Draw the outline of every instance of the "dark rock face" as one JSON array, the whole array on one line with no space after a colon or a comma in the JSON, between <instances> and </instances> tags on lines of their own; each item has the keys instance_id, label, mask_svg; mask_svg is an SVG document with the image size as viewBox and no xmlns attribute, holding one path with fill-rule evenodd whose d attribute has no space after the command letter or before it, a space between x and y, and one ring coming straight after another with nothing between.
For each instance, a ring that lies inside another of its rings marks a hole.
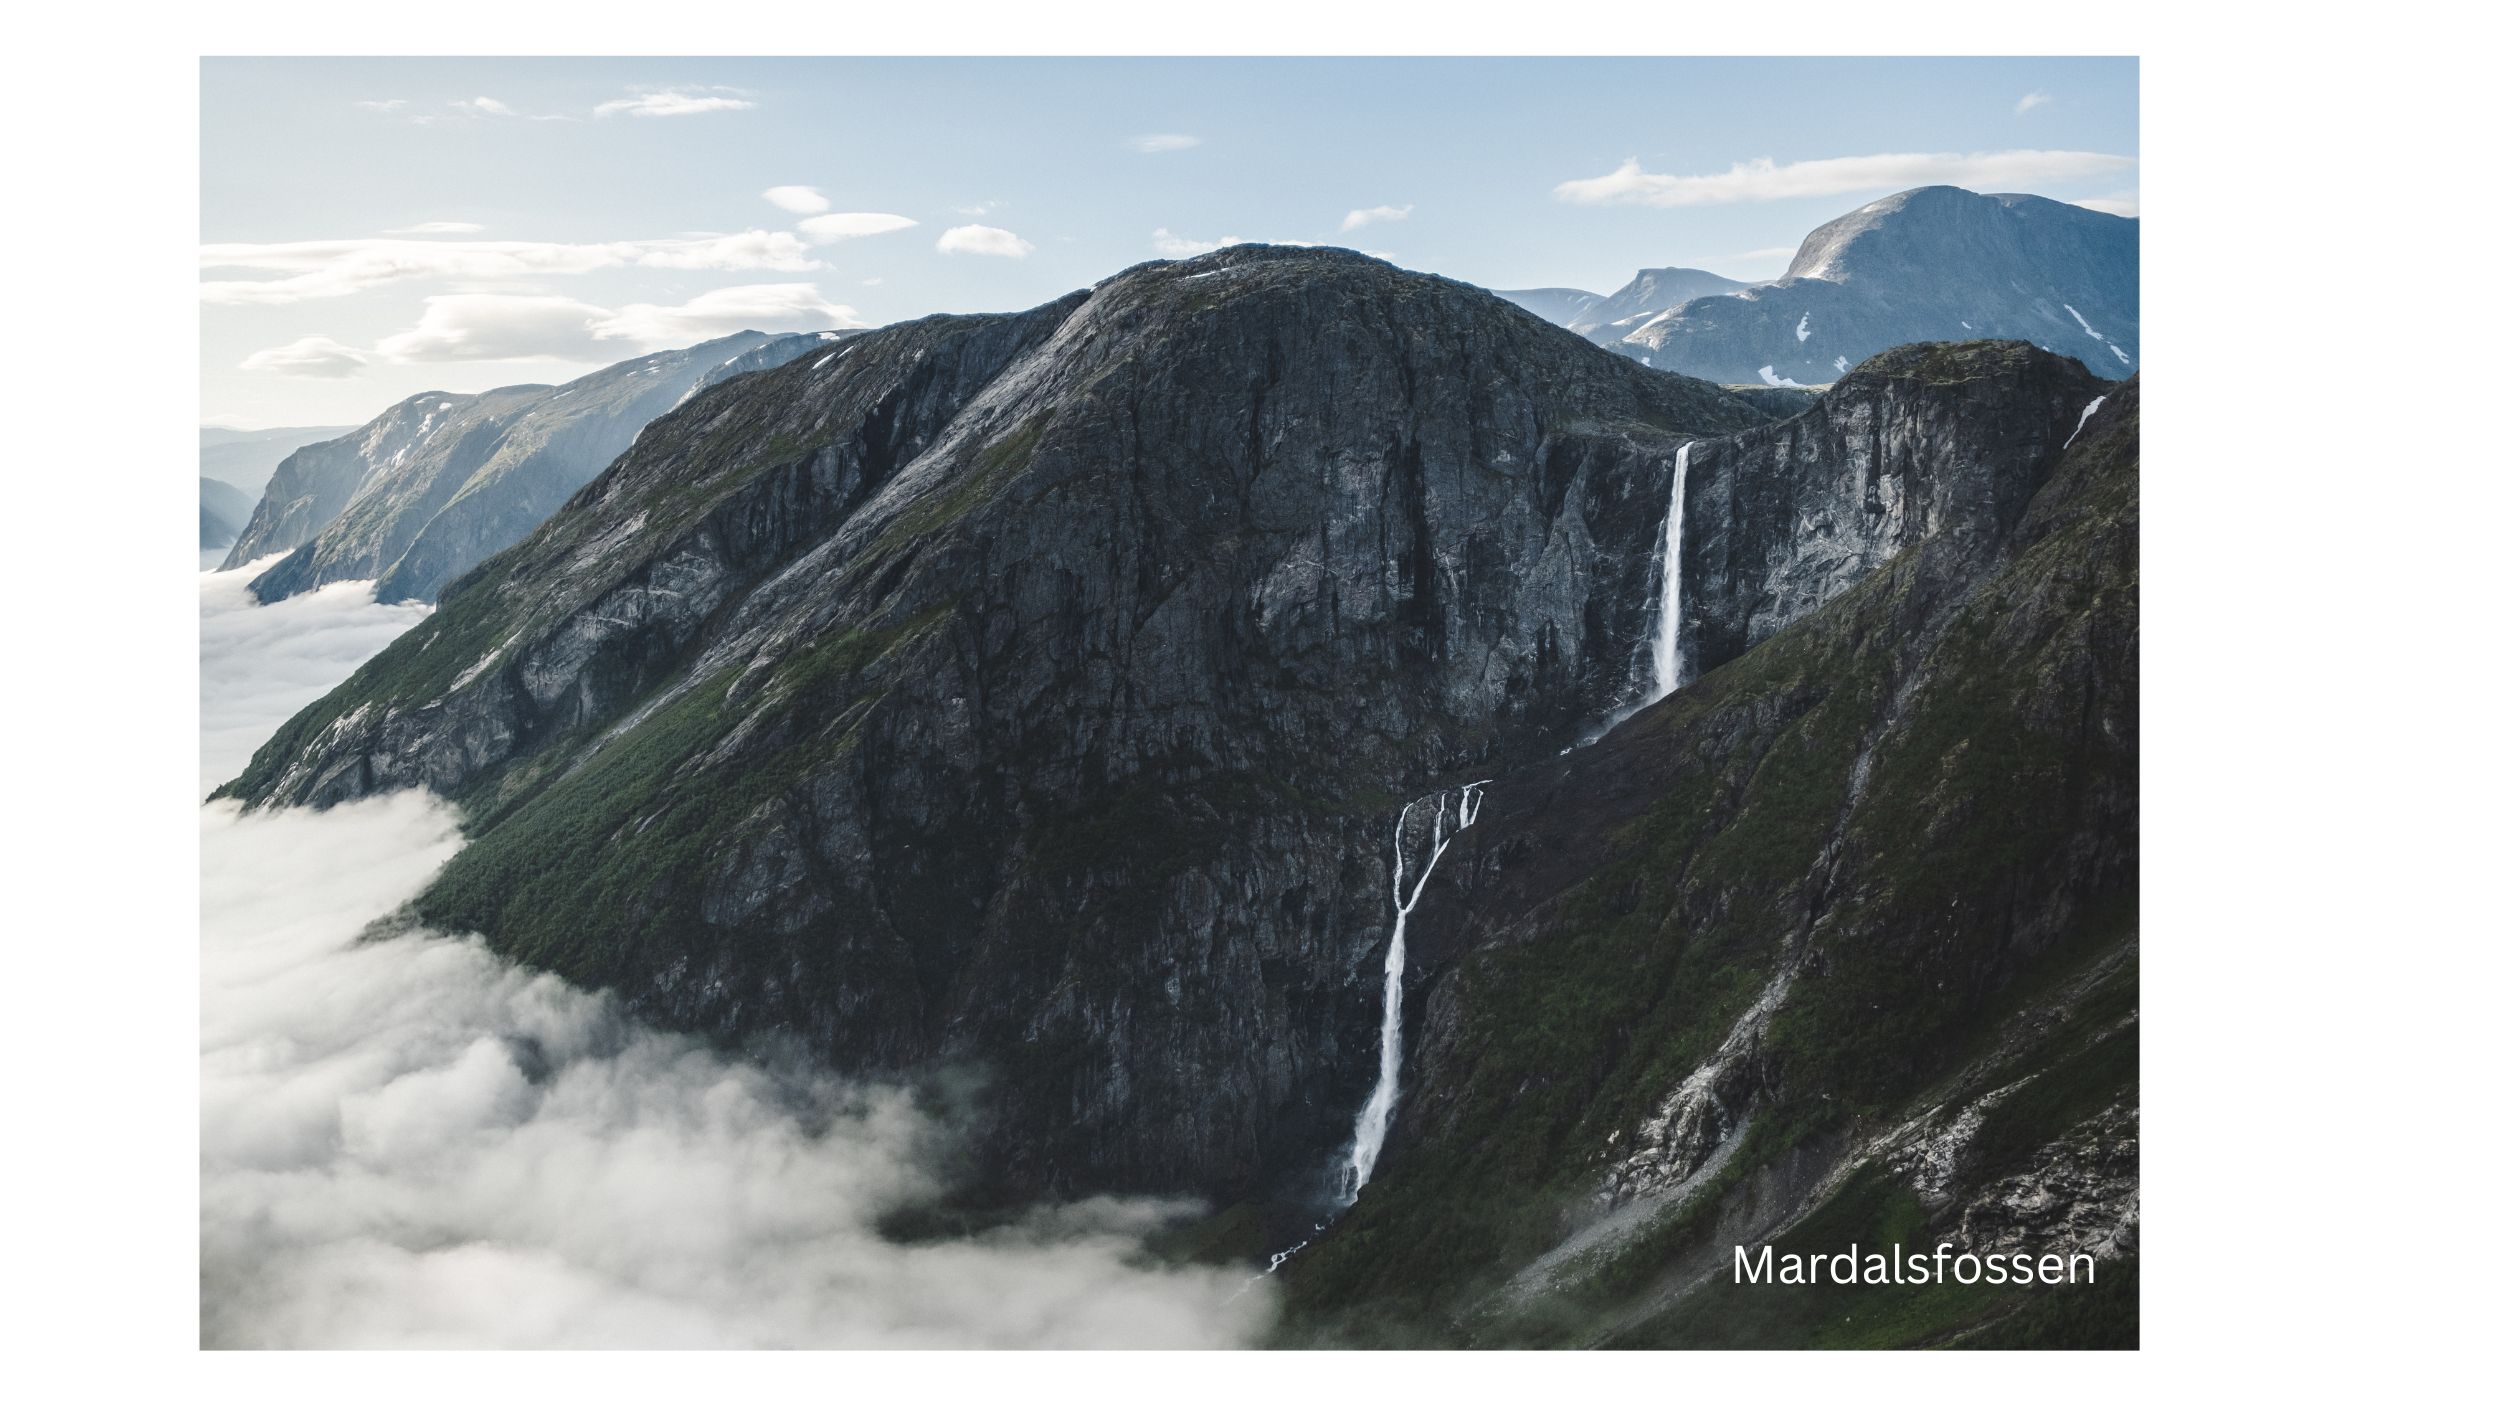
<instances>
[{"instance_id":1,"label":"dark rock face","mask_svg":"<svg viewBox=\"0 0 2500 1406\"><path fill-rule=\"evenodd\" d=\"M443 610L274 740L235 789L256 801L324 802L420 782L468 799L480 833L423 906L674 1023L730 1034L786 1031L863 1068L972 1060L998 1080L999 1174L1016 1187L1238 1187L1318 1161L1362 1094L1387 908L1381 855L1396 806L1439 776L1500 768L1564 745L1620 693L1649 609L1651 556L1675 443L1760 422L1727 393L1615 359L1476 290L1346 254L1245 248L1138 271L1019 317L934 319L862 336L689 402L530 539L446 593Z\"/></svg>"},{"instance_id":2,"label":"dark rock face","mask_svg":"<svg viewBox=\"0 0 2500 1406\"><path fill-rule=\"evenodd\" d=\"M1831 381L1880 351L1911 342L2013 337L2076 358L2100 376L2123 379L2139 368L2138 222L2031 195L1978 195L1952 187L1926 187L1887 197L1813 231L1781 279L1727 296L1698 297L1645 327L1630 330L1613 348L1652 366L1718 381L1813 385Z\"/></svg>"},{"instance_id":3,"label":"dark rock face","mask_svg":"<svg viewBox=\"0 0 2500 1406\"><path fill-rule=\"evenodd\" d=\"M2014 341L1908 345L1878 355L1791 420L1695 447L1688 468L1684 648L1693 667L1704 671L1732 659L1840 596L1910 546L1937 540L1954 553L1983 555L2001 548L2091 402L2108 387L2075 362Z\"/></svg>"},{"instance_id":4,"label":"dark rock face","mask_svg":"<svg viewBox=\"0 0 2500 1406\"><path fill-rule=\"evenodd\" d=\"M471 396L428 393L403 402L351 436L301 450L282 464L251 527L229 557L230 568L280 550L292 553L252 582L262 600L281 599L338 580L375 579L382 600L432 599L450 579L525 535L634 441L648 421L700 390L742 372L772 366L822 344L817 333L782 338L746 331L689 348L630 360L563 385L507 387Z\"/></svg>"}]
</instances>

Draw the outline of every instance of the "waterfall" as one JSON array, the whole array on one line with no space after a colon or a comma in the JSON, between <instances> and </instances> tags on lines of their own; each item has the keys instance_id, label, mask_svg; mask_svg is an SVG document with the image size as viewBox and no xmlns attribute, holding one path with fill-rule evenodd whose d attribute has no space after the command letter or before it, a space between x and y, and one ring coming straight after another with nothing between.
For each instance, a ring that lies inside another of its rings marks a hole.
<instances>
[{"instance_id":1,"label":"waterfall","mask_svg":"<svg viewBox=\"0 0 2500 1406\"><path fill-rule=\"evenodd\" d=\"M2075 428L2061 449L2069 447L2081 433L2094 413L2101 407L2105 400L2106 396L2094 398L2085 408Z\"/></svg>"},{"instance_id":2,"label":"waterfall","mask_svg":"<svg viewBox=\"0 0 2500 1406\"><path fill-rule=\"evenodd\" d=\"M1656 554L1659 584L1658 600L1648 652L1648 684L1640 695L1626 694L1622 702L1579 746L1595 741L1637 712L1674 692L1683 683L1679 642L1682 609L1681 586L1686 487L1689 456L1695 440L1679 445L1674 463L1668 511L1660 530Z\"/></svg>"},{"instance_id":3,"label":"waterfall","mask_svg":"<svg viewBox=\"0 0 2500 1406\"><path fill-rule=\"evenodd\" d=\"M1657 702L1682 685L1679 640L1681 617L1681 570L1686 481L1692 441L1687 441L1678 448L1674 466L1669 511L1662 529L1658 552L1661 580L1659 609L1651 647L1652 685L1641 706Z\"/></svg>"},{"instance_id":4,"label":"waterfall","mask_svg":"<svg viewBox=\"0 0 2500 1406\"><path fill-rule=\"evenodd\" d=\"M1452 793L1445 791L1410 802L1400 811L1393 836L1394 855L1391 894L1394 919L1384 970L1384 1005L1379 1076L1357 1119L1353 1141L1342 1169L1342 1195L1349 1205L1371 1177L1397 1105L1402 1061L1403 979L1406 952L1405 937L1407 921L1439 859L1457 833L1472 825L1481 809L1484 781L1464 784L1456 794L1455 815L1451 803ZM1435 804L1430 845L1411 892L1405 887L1407 817L1426 799Z\"/></svg>"}]
</instances>

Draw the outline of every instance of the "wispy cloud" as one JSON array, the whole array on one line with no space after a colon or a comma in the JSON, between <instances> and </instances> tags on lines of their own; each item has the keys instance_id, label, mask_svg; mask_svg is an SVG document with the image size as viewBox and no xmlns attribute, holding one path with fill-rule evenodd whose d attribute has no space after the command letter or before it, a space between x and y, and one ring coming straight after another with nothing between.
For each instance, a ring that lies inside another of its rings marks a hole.
<instances>
[{"instance_id":1,"label":"wispy cloud","mask_svg":"<svg viewBox=\"0 0 2500 1406\"><path fill-rule=\"evenodd\" d=\"M1201 144L1201 139L1193 135L1170 133L1133 136L1126 141L1129 148L1142 154L1159 154L1192 148Z\"/></svg>"},{"instance_id":2,"label":"wispy cloud","mask_svg":"<svg viewBox=\"0 0 2500 1406\"><path fill-rule=\"evenodd\" d=\"M253 354L241 363L242 369L294 376L335 378L353 375L368 365L485 362L596 362L617 359L621 343L639 351L686 345L741 330L794 331L865 326L853 308L826 300L813 283L743 284L707 291L678 304L634 303L613 309L556 295L482 292L449 293L428 297L416 326L380 339L371 349L354 347L325 336L311 336Z\"/></svg>"},{"instance_id":3,"label":"wispy cloud","mask_svg":"<svg viewBox=\"0 0 2500 1406\"><path fill-rule=\"evenodd\" d=\"M2020 116L2046 105L2053 101L2051 95L2045 91L2032 91L2022 96L2015 105L2014 110L2015 115Z\"/></svg>"},{"instance_id":4,"label":"wispy cloud","mask_svg":"<svg viewBox=\"0 0 2500 1406\"><path fill-rule=\"evenodd\" d=\"M2073 204L2089 209L2133 218L2140 216L2140 199L2138 189L2130 189L2099 196L2075 200Z\"/></svg>"},{"instance_id":5,"label":"wispy cloud","mask_svg":"<svg viewBox=\"0 0 2500 1406\"><path fill-rule=\"evenodd\" d=\"M1021 258L1031 253L1036 246L1010 231L986 225L973 224L948 228L940 236L934 246L941 252Z\"/></svg>"},{"instance_id":6,"label":"wispy cloud","mask_svg":"<svg viewBox=\"0 0 2500 1406\"><path fill-rule=\"evenodd\" d=\"M1411 203L1403 206L1382 205L1350 211L1346 215L1340 225L1340 232L1352 231L1375 223L1407 220L1414 208Z\"/></svg>"},{"instance_id":7,"label":"wispy cloud","mask_svg":"<svg viewBox=\"0 0 2500 1406\"><path fill-rule=\"evenodd\" d=\"M394 98L382 100L356 100L353 105L364 110L386 113L398 111L409 106L407 99Z\"/></svg>"},{"instance_id":8,"label":"wispy cloud","mask_svg":"<svg viewBox=\"0 0 2500 1406\"><path fill-rule=\"evenodd\" d=\"M430 221L403 228L386 230L384 234L424 236L482 233L485 227L475 223L452 221Z\"/></svg>"},{"instance_id":9,"label":"wispy cloud","mask_svg":"<svg viewBox=\"0 0 2500 1406\"><path fill-rule=\"evenodd\" d=\"M866 325L851 306L827 302L813 283L745 285L711 290L676 305L630 304L594 322L592 332L597 340L623 339L651 349L683 345L743 330L786 331L854 328Z\"/></svg>"},{"instance_id":10,"label":"wispy cloud","mask_svg":"<svg viewBox=\"0 0 2500 1406\"><path fill-rule=\"evenodd\" d=\"M725 89L664 89L644 92L598 104L593 110L593 116L673 117L714 112L753 109L756 103Z\"/></svg>"},{"instance_id":11,"label":"wispy cloud","mask_svg":"<svg viewBox=\"0 0 2500 1406\"><path fill-rule=\"evenodd\" d=\"M1757 262L1775 260L1784 262L1793 259L1797 251L1796 246L1773 246L1723 256L1722 262Z\"/></svg>"},{"instance_id":12,"label":"wispy cloud","mask_svg":"<svg viewBox=\"0 0 2500 1406\"><path fill-rule=\"evenodd\" d=\"M1165 228L1156 228L1152 237L1154 249L1163 256L1173 258L1187 258L1243 243L1243 239L1236 235L1225 235L1218 239L1208 240L1187 237Z\"/></svg>"},{"instance_id":13,"label":"wispy cloud","mask_svg":"<svg viewBox=\"0 0 2500 1406\"><path fill-rule=\"evenodd\" d=\"M370 353L339 342L325 335L315 334L251 354L240 363L240 369L304 377L332 379L354 375L372 359Z\"/></svg>"},{"instance_id":14,"label":"wispy cloud","mask_svg":"<svg viewBox=\"0 0 2500 1406\"><path fill-rule=\"evenodd\" d=\"M1562 182L1554 191L1555 198L1577 204L1636 204L1671 207L1757 202L1946 184L1985 190L2002 190L2113 173L2135 166L2134 156L2059 150L2012 150L1999 152L1882 154L1780 163L1768 158L1737 164L1718 174L1688 176L1648 173L1634 157L1604 176Z\"/></svg>"},{"instance_id":15,"label":"wispy cloud","mask_svg":"<svg viewBox=\"0 0 2500 1406\"><path fill-rule=\"evenodd\" d=\"M815 187L800 185L784 185L766 188L761 194L766 201L786 211L803 215L822 213L830 209L830 200Z\"/></svg>"},{"instance_id":16,"label":"wispy cloud","mask_svg":"<svg viewBox=\"0 0 2500 1406\"><path fill-rule=\"evenodd\" d=\"M739 233L586 244L519 241L418 240L389 238L313 241L273 244L213 244L201 248L202 269L247 269L281 276L254 280L207 280L201 284L202 301L218 305L271 305L347 295L386 284L415 279L504 280L635 266L692 270L803 272L823 268L798 236L784 231L751 230Z\"/></svg>"},{"instance_id":17,"label":"wispy cloud","mask_svg":"<svg viewBox=\"0 0 2500 1406\"><path fill-rule=\"evenodd\" d=\"M892 232L916 226L919 221L897 214L882 212L837 212L817 215L800 221L798 228L813 243L822 244Z\"/></svg>"},{"instance_id":18,"label":"wispy cloud","mask_svg":"<svg viewBox=\"0 0 2500 1406\"><path fill-rule=\"evenodd\" d=\"M514 108L494 98L481 96L454 102L453 106L484 115L499 117L516 117L520 115Z\"/></svg>"}]
</instances>

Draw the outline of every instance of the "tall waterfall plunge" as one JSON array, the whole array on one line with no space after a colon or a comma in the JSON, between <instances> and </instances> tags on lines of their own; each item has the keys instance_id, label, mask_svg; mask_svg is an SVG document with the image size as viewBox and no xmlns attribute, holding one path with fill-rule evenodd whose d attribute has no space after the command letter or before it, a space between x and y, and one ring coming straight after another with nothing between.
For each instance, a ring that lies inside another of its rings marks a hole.
<instances>
[{"instance_id":1,"label":"tall waterfall plunge","mask_svg":"<svg viewBox=\"0 0 2500 1406\"><path fill-rule=\"evenodd\" d=\"M1486 782L1467 783L1455 793L1445 791L1410 802L1400 812L1393 837L1394 860L1391 893L1394 915L1384 974L1384 1003L1379 1076L1357 1119L1353 1140L1340 1175L1343 1199L1350 1204L1372 1175L1398 1102L1403 1050L1403 976L1405 967L1407 922L1442 854L1458 833L1473 824L1481 809ZM1428 800L1434 805L1431 841L1411 891L1406 888L1406 834L1409 814Z\"/></svg>"},{"instance_id":2,"label":"tall waterfall plunge","mask_svg":"<svg viewBox=\"0 0 2500 1406\"><path fill-rule=\"evenodd\" d=\"M1650 648L1652 683L1640 707L1659 701L1682 685L1679 639L1681 620L1681 569L1687 476L1692 440L1679 445L1674 464L1669 511L1662 527L1658 555L1661 585L1657 617Z\"/></svg>"},{"instance_id":3,"label":"tall waterfall plunge","mask_svg":"<svg viewBox=\"0 0 2500 1406\"><path fill-rule=\"evenodd\" d=\"M1661 526L1655 554L1659 585L1652 632L1648 645L1647 684L1641 693L1627 697L1580 746L1600 738L1633 714L1675 692L1683 684L1681 655L1679 647L1682 609L1681 586L1686 487L1689 458L1694 442L1689 440L1678 447L1674 463L1668 512Z\"/></svg>"}]
</instances>

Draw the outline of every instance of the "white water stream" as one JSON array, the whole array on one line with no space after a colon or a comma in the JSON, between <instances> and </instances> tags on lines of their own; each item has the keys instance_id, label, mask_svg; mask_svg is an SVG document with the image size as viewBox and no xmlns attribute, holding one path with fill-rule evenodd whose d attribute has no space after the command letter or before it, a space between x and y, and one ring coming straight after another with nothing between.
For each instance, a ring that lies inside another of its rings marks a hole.
<instances>
[{"instance_id":1,"label":"white water stream","mask_svg":"<svg viewBox=\"0 0 2500 1406\"><path fill-rule=\"evenodd\" d=\"M2074 430L2061 448L2071 447L2076 438L2080 435L2094 413L2103 405L2107 397L2096 397L2084 409Z\"/></svg>"},{"instance_id":2,"label":"white water stream","mask_svg":"<svg viewBox=\"0 0 2500 1406\"><path fill-rule=\"evenodd\" d=\"M1678 447L1674 466L1669 511L1663 527L1658 552L1661 580L1660 599L1655 630L1651 644L1652 684L1642 706L1661 700L1682 685L1679 639L1681 619L1681 568L1687 473L1692 440Z\"/></svg>"},{"instance_id":3,"label":"white water stream","mask_svg":"<svg viewBox=\"0 0 2500 1406\"><path fill-rule=\"evenodd\" d=\"M1349 1205L1371 1177L1399 1099L1403 1036L1403 977L1405 966L1407 921L1439 860L1457 833L1472 825L1481 810L1485 781L1463 785L1456 793L1445 791L1409 803L1399 814L1393 841L1395 856L1392 879L1393 927L1384 968L1384 1010L1381 1031L1380 1070L1376 1084L1358 1116L1353 1141L1342 1169L1342 1197ZM1426 799L1435 805L1430 847L1411 890L1405 888L1407 817Z\"/></svg>"}]
</instances>

